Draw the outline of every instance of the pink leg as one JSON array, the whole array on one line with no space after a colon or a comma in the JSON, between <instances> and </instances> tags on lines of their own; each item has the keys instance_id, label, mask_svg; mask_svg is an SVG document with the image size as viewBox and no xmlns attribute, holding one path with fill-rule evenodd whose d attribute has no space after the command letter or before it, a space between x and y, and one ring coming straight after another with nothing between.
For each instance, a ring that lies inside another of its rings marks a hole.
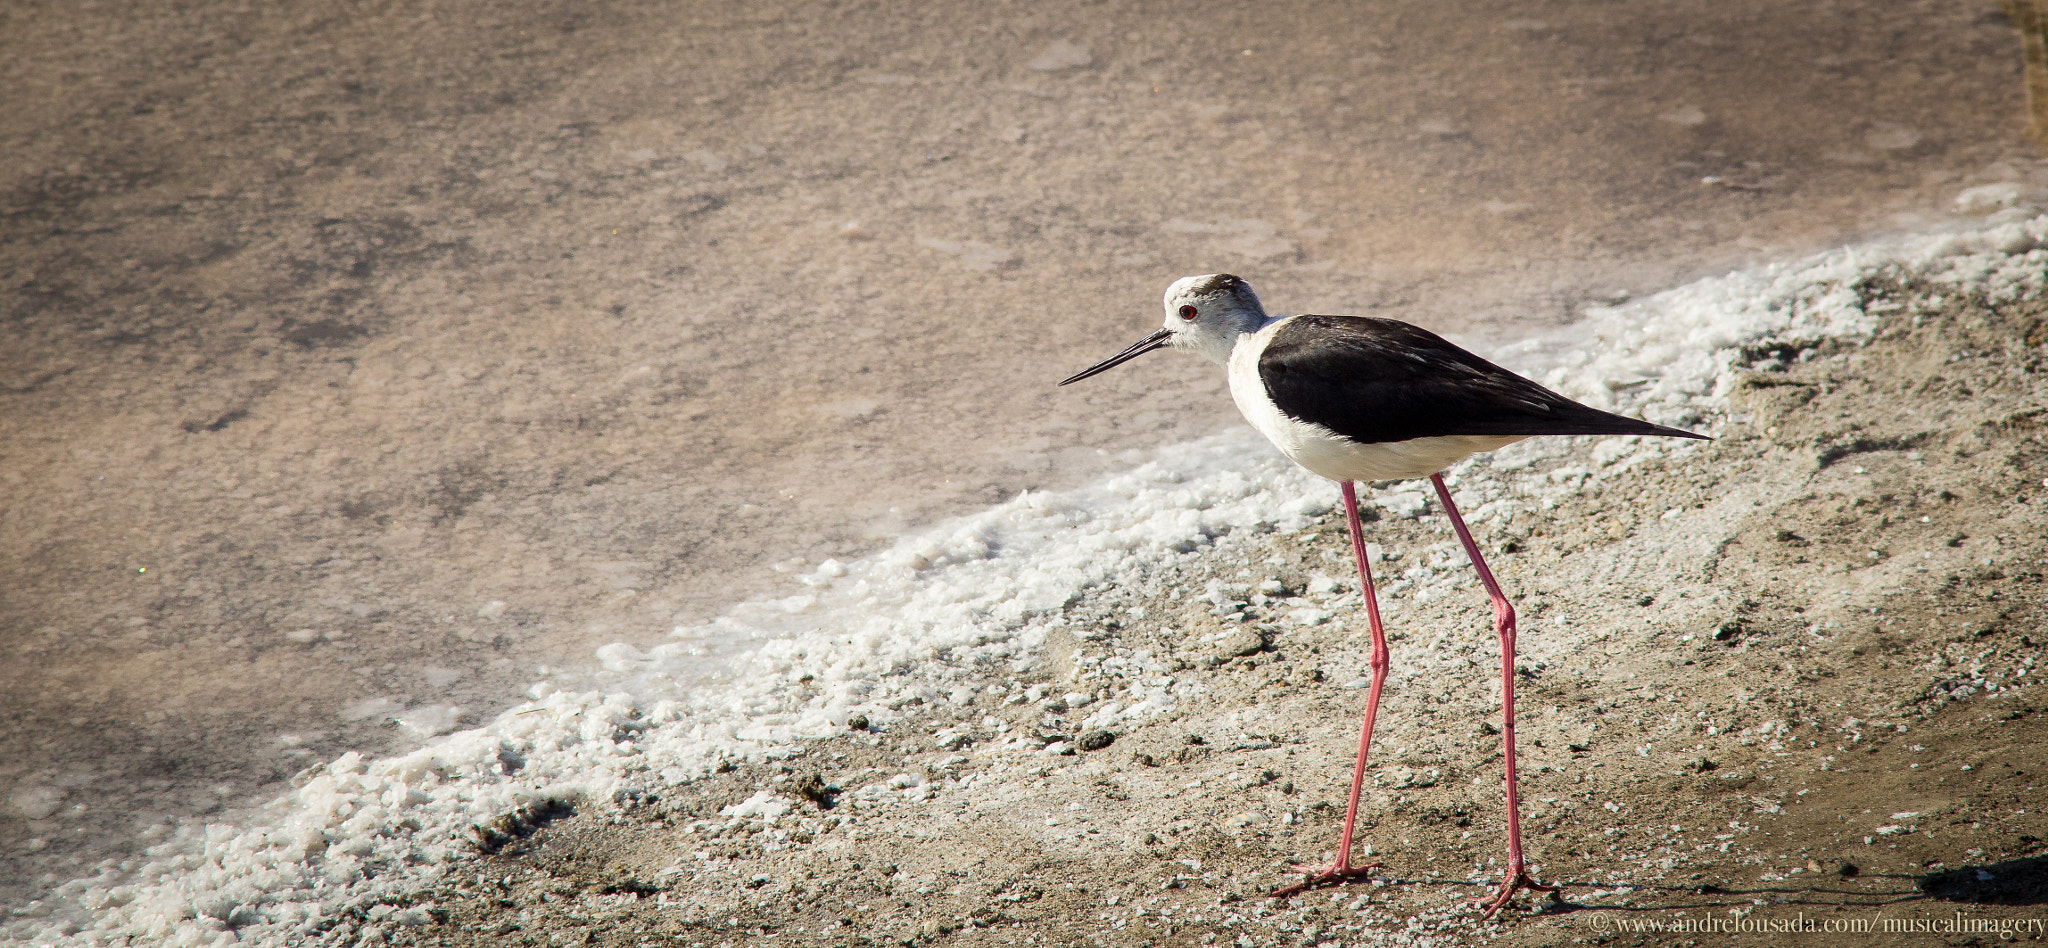
<instances>
[{"instance_id":1,"label":"pink leg","mask_svg":"<svg viewBox=\"0 0 2048 948\"><path fill-rule=\"evenodd\" d=\"M1351 862L1353 836L1377 709L1390 663L1375 591L1367 559L1354 484L1348 481L1341 484L1355 562L1360 576L1371 636L1370 668L1372 674L1351 785L1347 813L1334 862L1327 866L1294 866L1309 876L1304 881L1275 891L1271 897L1284 898L1323 884L1363 877L1379 865L1375 863L1354 866Z\"/></svg>"},{"instance_id":2,"label":"pink leg","mask_svg":"<svg viewBox=\"0 0 2048 948\"><path fill-rule=\"evenodd\" d=\"M1509 836L1509 860L1503 884L1495 896L1475 900L1475 904L1484 904L1484 914L1490 916L1508 904L1518 889L1555 892L1556 886L1539 883L1526 872L1519 821L1514 719L1514 666L1516 625L1513 607L1502 592L1453 502L1447 487L1440 474L1430 476L1441 503L1491 599L1495 611L1496 628L1502 651L1503 734L1505 766L1506 814Z\"/></svg>"}]
</instances>

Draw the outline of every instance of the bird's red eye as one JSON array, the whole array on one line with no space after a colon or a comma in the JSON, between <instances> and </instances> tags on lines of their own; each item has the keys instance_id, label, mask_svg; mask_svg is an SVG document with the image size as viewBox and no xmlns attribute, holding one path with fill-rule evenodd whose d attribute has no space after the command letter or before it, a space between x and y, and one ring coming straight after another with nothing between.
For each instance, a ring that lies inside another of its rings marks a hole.
<instances>
[{"instance_id":1,"label":"bird's red eye","mask_svg":"<svg viewBox=\"0 0 2048 948\"><path fill-rule=\"evenodd\" d=\"M1178 313L1182 319L1192 321L1197 317L1198 313L1197 308L1192 305L1184 305L1179 308Z\"/></svg>"}]
</instances>

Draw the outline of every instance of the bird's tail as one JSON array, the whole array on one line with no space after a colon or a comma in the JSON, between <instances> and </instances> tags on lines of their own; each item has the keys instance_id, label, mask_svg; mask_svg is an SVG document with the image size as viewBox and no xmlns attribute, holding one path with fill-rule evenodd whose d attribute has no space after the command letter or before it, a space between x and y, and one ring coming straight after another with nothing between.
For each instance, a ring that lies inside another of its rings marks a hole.
<instances>
[{"instance_id":1,"label":"bird's tail","mask_svg":"<svg viewBox=\"0 0 2048 948\"><path fill-rule=\"evenodd\" d=\"M1574 435L1634 435L1706 440L1714 440L1710 436L1579 405L1579 411L1566 418L1560 418L1557 430L1546 430L1541 434Z\"/></svg>"}]
</instances>

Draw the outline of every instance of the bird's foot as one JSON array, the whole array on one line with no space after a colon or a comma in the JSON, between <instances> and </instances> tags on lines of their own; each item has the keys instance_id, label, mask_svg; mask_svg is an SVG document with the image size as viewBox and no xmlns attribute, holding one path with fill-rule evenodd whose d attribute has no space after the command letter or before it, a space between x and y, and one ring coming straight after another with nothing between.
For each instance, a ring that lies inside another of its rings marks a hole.
<instances>
[{"instance_id":1,"label":"bird's foot","mask_svg":"<svg viewBox=\"0 0 2048 948\"><path fill-rule=\"evenodd\" d=\"M1559 886L1541 883L1532 877L1524 870L1517 869L1511 877L1502 883L1498 891L1492 895L1471 900L1471 904L1482 908L1482 916L1490 918L1509 904L1516 893L1522 890L1538 892L1556 893Z\"/></svg>"},{"instance_id":2,"label":"bird's foot","mask_svg":"<svg viewBox=\"0 0 2048 948\"><path fill-rule=\"evenodd\" d=\"M1304 873L1306 878L1295 884L1270 892L1270 898L1287 898L1327 884L1340 884L1365 877L1383 865L1377 861L1353 866L1346 861L1341 860L1329 865L1313 866L1296 864L1289 867L1294 871Z\"/></svg>"}]
</instances>

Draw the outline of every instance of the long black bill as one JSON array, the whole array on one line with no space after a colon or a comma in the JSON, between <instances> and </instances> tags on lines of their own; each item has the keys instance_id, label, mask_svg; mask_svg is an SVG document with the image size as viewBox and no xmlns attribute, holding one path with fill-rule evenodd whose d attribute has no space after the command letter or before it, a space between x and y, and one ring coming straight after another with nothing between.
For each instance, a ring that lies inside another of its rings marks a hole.
<instances>
[{"instance_id":1,"label":"long black bill","mask_svg":"<svg viewBox=\"0 0 2048 948\"><path fill-rule=\"evenodd\" d=\"M1164 328L1149 335L1112 357L1060 382L1062 386L1091 377L1143 354L1168 346L1172 335L1170 330Z\"/></svg>"}]
</instances>

